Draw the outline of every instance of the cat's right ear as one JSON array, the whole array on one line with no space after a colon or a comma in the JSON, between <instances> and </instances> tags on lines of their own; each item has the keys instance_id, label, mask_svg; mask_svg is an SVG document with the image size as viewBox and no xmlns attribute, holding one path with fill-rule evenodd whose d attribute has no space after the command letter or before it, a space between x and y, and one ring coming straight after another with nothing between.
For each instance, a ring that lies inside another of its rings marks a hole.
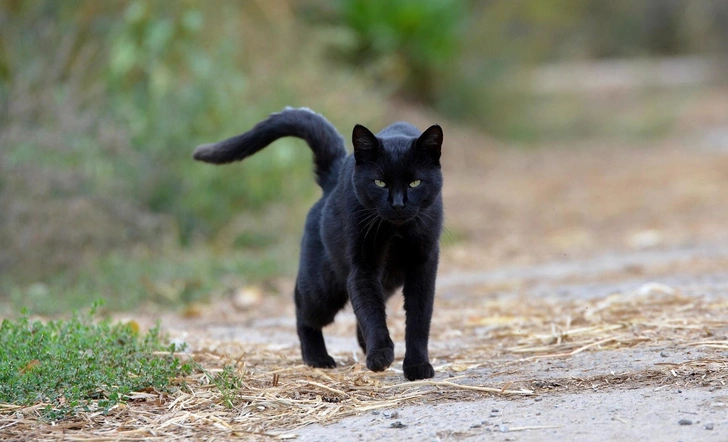
<instances>
[{"instance_id":1,"label":"cat's right ear","mask_svg":"<svg viewBox=\"0 0 728 442\"><path fill-rule=\"evenodd\" d=\"M365 127L358 124L353 128L352 141L354 148L354 155L357 163L372 160L377 154L379 147L379 141L374 134Z\"/></svg>"},{"instance_id":2,"label":"cat's right ear","mask_svg":"<svg viewBox=\"0 0 728 442\"><path fill-rule=\"evenodd\" d=\"M416 142L416 147L419 151L428 153L435 161L439 161L441 153L441 149L443 141L443 133L441 127L436 124L430 127L422 133Z\"/></svg>"}]
</instances>

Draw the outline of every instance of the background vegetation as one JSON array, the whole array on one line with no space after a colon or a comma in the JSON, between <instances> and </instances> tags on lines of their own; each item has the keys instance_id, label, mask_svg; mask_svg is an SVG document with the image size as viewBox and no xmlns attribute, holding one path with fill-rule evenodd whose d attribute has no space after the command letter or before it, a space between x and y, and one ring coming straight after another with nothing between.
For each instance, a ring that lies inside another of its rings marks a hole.
<instances>
[{"instance_id":1,"label":"background vegetation","mask_svg":"<svg viewBox=\"0 0 728 442\"><path fill-rule=\"evenodd\" d=\"M534 71L553 63L621 58L724 54L728 48L728 8L725 2L678 0L602 0L507 1L387 0L203 2L150 0L106 1L0 0L0 302L5 310L25 306L43 314L87 305L90 299L105 298L112 309L194 301L200 297L225 294L237 286L295 272L297 243L304 212L318 194L311 175L310 154L300 141L284 140L242 164L217 168L194 163L190 158L193 146L240 133L265 116L286 106L308 106L327 116L343 132L357 122L380 128L383 107L394 102L414 103L507 139L528 140L611 134L660 135L669 125L670 113L659 112L625 127L606 110L585 112L580 96L567 94L545 96L534 90ZM664 94L656 93L651 106L665 110Z\"/></svg>"}]
</instances>

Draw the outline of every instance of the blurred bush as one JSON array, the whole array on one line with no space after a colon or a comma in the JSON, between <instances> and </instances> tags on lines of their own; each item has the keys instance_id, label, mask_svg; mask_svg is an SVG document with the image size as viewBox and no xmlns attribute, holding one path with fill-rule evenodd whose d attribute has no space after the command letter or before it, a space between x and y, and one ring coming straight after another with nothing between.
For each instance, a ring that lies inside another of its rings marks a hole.
<instances>
[{"instance_id":1,"label":"blurred bush","mask_svg":"<svg viewBox=\"0 0 728 442\"><path fill-rule=\"evenodd\" d=\"M264 278L276 273L270 267L263 273L253 263L281 243L296 245L302 214L318 192L311 174L311 155L303 142L287 139L242 164L219 168L191 161L193 146L235 135L285 105L311 107L327 115L340 127L351 127L357 121L376 121L377 98L348 73L328 70L320 44L304 25L296 22L284 1L203 3L179 0L172 9L167 1L4 1L0 2L0 259L0 299L30 300L28 293L41 293L48 299L89 295L95 283L99 293L110 295L94 271L111 281L125 281L127 298L144 286L130 287L128 278L116 278L106 256L157 256L164 261L181 253L221 256L231 252L248 265L248 271L233 267L247 278ZM277 271L288 273L296 255L285 251ZM166 280L164 266L146 266L149 278ZM356 103L357 116L340 112ZM288 213L265 208L283 206ZM39 291L35 280L48 286ZM251 225L259 229L251 239ZM43 305L37 295L32 303ZM236 249L247 254L243 260Z\"/></svg>"},{"instance_id":2,"label":"blurred bush","mask_svg":"<svg viewBox=\"0 0 728 442\"><path fill-rule=\"evenodd\" d=\"M346 0L341 3L341 13L344 23L355 33L355 44L350 53L351 61L360 66L382 65L382 74L388 81L397 83L396 89L407 98L432 103L436 96L442 78L458 54L466 15L466 2L443 0L392 0L386 1Z\"/></svg>"},{"instance_id":3,"label":"blurred bush","mask_svg":"<svg viewBox=\"0 0 728 442\"><path fill-rule=\"evenodd\" d=\"M728 52L728 2L681 0L583 0L517 0L462 1L432 0L341 0L338 18L353 36L333 43L337 48L347 54L348 61L376 78L388 88L455 118L471 122L497 135L512 138L527 139L541 136L602 135L613 127L602 128L599 121L611 119L609 112L620 112L615 108L603 113L596 112L587 122L575 117L585 113L580 97L549 97L544 101L566 111L561 121L552 121L554 112L540 108L531 90L531 70L543 63L641 57L655 57L700 54L715 55ZM665 103L651 103L649 107L658 107Z\"/></svg>"},{"instance_id":4,"label":"blurred bush","mask_svg":"<svg viewBox=\"0 0 728 442\"><path fill-rule=\"evenodd\" d=\"M49 298L100 295L141 300L156 285L180 287L187 302L209 290L194 270L203 256L212 263L208 271L222 279L229 271L253 279L290 271L303 213L318 193L311 175L311 154L301 141L286 139L237 166L213 167L190 161L193 146L235 135L283 106L308 106L326 115L345 134L354 123L380 125L387 96L418 103L501 136L519 138L597 134L611 109L585 113L581 98L570 96L533 96L531 70L545 63L579 60L725 53L728 48L728 3L685 0L551 0L450 1L446 0L279 0L224 2L137 0L22 1L0 0L0 299L44 305ZM189 272L189 279L170 270L170 262ZM231 267L223 263L229 254L243 265ZM669 102L655 101L652 107L670 110ZM658 129L670 118L659 115ZM281 252L280 262L270 255Z\"/></svg>"}]
</instances>

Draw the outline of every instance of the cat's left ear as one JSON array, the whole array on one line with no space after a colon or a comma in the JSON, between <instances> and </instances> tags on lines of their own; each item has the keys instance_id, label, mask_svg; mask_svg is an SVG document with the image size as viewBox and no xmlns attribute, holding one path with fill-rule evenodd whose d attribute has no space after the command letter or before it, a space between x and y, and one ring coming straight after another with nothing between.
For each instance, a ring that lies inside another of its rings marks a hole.
<instances>
[{"instance_id":1,"label":"cat's left ear","mask_svg":"<svg viewBox=\"0 0 728 442\"><path fill-rule=\"evenodd\" d=\"M379 141L374 134L365 127L358 124L353 128L352 139L355 158L358 163L372 159L376 156L379 149Z\"/></svg>"},{"instance_id":2,"label":"cat's left ear","mask_svg":"<svg viewBox=\"0 0 728 442\"><path fill-rule=\"evenodd\" d=\"M441 127L438 125L433 125L423 132L417 140L415 146L418 151L431 155L435 160L439 160L441 153L441 149L443 141L443 133Z\"/></svg>"}]
</instances>

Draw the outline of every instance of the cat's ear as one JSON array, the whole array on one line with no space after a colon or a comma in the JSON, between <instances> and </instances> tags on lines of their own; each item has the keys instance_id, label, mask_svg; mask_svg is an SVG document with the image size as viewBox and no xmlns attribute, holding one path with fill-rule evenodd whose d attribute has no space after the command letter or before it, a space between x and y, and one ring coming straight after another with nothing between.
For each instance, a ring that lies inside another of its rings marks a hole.
<instances>
[{"instance_id":1,"label":"cat's ear","mask_svg":"<svg viewBox=\"0 0 728 442\"><path fill-rule=\"evenodd\" d=\"M359 162L371 159L377 154L379 147L379 141L374 134L365 127L358 124L353 128L352 139L354 149L354 153L356 161Z\"/></svg>"},{"instance_id":2,"label":"cat's ear","mask_svg":"<svg viewBox=\"0 0 728 442\"><path fill-rule=\"evenodd\" d=\"M441 153L441 149L443 141L443 133L441 127L437 124L431 126L420 135L415 144L416 149L421 152L431 155L434 159L439 160Z\"/></svg>"}]
</instances>

